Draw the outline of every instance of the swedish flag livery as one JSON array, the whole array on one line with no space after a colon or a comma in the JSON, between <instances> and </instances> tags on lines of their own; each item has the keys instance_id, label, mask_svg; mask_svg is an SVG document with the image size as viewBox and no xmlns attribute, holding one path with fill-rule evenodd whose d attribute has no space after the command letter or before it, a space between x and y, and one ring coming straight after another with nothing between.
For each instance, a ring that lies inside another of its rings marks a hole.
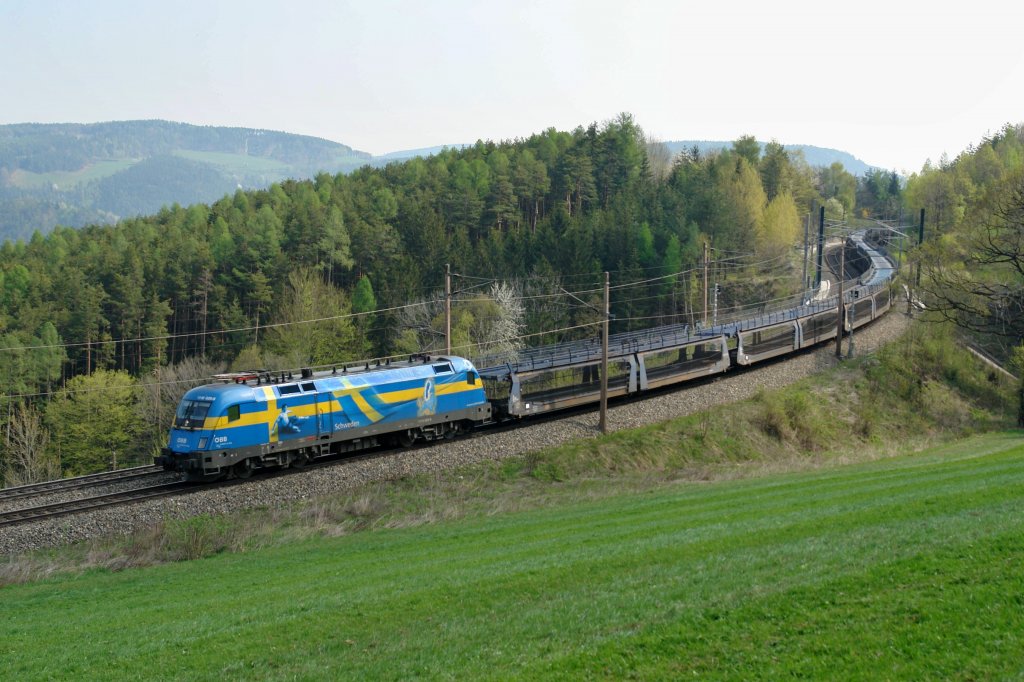
<instances>
[{"instance_id":1,"label":"swedish flag livery","mask_svg":"<svg viewBox=\"0 0 1024 682\"><path fill-rule=\"evenodd\" d=\"M254 469L269 466L298 466L317 456L351 451L386 443L408 445L416 440L449 437L491 418L491 409L474 366L461 357L421 357L408 362L358 371L338 370L314 374L306 369L299 380L282 380L265 373L239 373L219 376L224 383L203 386L188 391L180 402L168 443L156 461L166 469L184 472L193 479L205 479L230 474L245 477Z\"/></svg>"}]
</instances>

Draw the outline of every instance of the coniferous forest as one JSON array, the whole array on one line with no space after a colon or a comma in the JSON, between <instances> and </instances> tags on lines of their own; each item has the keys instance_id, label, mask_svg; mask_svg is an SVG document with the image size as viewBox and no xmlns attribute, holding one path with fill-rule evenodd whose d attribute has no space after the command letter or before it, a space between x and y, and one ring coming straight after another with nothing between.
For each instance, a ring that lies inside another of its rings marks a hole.
<instances>
[{"instance_id":1,"label":"coniferous forest","mask_svg":"<svg viewBox=\"0 0 1024 682\"><path fill-rule=\"evenodd\" d=\"M0 248L0 369L4 398L3 468L7 485L56 474L72 475L147 460L163 438L176 397L217 370L265 367L283 369L358 361L443 347L440 298L448 263L453 277L453 346L466 356L594 333L594 328L560 331L595 321L603 271L611 272L613 331L699 318L703 313L701 273L705 243L709 244L722 307L799 292L804 229L821 206L829 219L890 218L928 205L944 231L952 231L984 189L1021 166L1023 129L1009 127L952 163L930 166L908 179L878 169L856 178L838 164L816 169L778 143L739 138L728 151L707 155L694 148L674 156L650 139L626 113L611 121L565 132L549 129L526 139L492 142L354 172L275 184L265 191L238 191L209 205L167 206L154 215L80 229L60 228Z\"/></svg>"}]
</instances>

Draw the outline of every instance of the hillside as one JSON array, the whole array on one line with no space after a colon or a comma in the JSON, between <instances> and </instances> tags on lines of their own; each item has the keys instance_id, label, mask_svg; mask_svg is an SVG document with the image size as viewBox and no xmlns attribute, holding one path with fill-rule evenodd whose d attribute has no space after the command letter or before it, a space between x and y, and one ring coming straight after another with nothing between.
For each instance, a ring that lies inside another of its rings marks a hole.
<instances>
[{"instance_id":1,"label":"hillside","mask_svg":"<svg viewBox=\"0 0 1024 682\"><path fill-rule=\"evenodd\" d=\"M683 485L529 512L343 537L320 537L293 544L145 570L98 572L5 589L6 616L0 630L11 649L7 667L17 679L147 677L155 669L177 679L237 678L303 679L645 679L783 677L858 679L1000 679L1018 675L1024 648L1021 633L1019 563L1024 556L1022 517L1012 511L1023 481L1024 448L1008 433L882 463L749 481ZM136 627L131 637L123 629L126 612Z\"/></svg>"},{"instance_id":2,"label":"hillside","mask_svg":"<svg viewBox=\"0 0 1024 682\"><path fill-rule=\"evenodd\" d=\"M77 228L91 223L111 223L123 217L154 214L163 206L211 203L237 189L262 189L287 178L308 179L320 172L346 173L364 165L379 166L416 157L435 155L446 149L462 149L467 143L396 151L376 157L336 142L313 137L259 129L203 126L153 120L79 124L20 124L0 126L0 239L28 239L36 229L45 234L58 224ZM826 167L838 160L853 175L863 175L870 167L846 152L804 145L784 145L788 151L800 150L810 165ZM703 153L732 146L729 141L674 141L666 143L673 154L696 145Z\"/></svg>"},{"instance_id":3,"label":"hillside","mask_svg":"<svg viewBox=\"0 0 1024 682\"><path fill-rule=\"evenodd\" d=\"M623 431L523 457L360 486L350 492L229 515L170 520L130 536L9 561L4 587L8 612L0 633L11 645L10 670L20 679L100 675L143 676L156 662L167 675L189 679L267 671L269 677L513 679L735 677L944 678L1003 678L1018 669L1023 647L1019 609L1022 518L1015 511L1024 477L1020 432L995 432L913 453L924 443L1005 424L1001 392L967 354L931 334L916 337L782 391L653 427ZM130 612L142 635L125 638L118 618ZM59 647L55 618L81 635ZM829 430L827 445L806 440Z\"/></svg>"},{"instance_id":4,"label":"hillside","mask_svg":"<svg viewBox=\"0 0 1024 682\"><path fill-rule=\"evenodd\" d=\"M76 227L95 222L111 222L122 217L156 213L163 205L209 203L238 188L259 189L286 178L312 178L318 171L347 172L370 162L371 156L342 144L313 137L257 129L199 126L163 121L128 121L92 124L23 124L0 126L0 238L26 238L37 229L45 233L57 224Z\"/></svg>"}]
</instances>

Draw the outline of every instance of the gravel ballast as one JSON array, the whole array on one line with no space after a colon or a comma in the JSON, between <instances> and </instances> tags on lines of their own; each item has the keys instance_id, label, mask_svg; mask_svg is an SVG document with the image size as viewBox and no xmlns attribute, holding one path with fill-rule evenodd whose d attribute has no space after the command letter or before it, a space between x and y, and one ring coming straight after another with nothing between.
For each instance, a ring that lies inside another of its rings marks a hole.
<instances>
[{"instance_id":1,"label":"gravel ballast","mask_svg":"<svg viewBox=\"0 0 1024 682\"><path fill-rule=\"evenodd\" d=\"M349 491L370 482L396 479L407 475L437 472L482 461L508 458L597 435L598 414L596 410L564 418L442 443L430 447L371 455L338 465L314 468L300 474L261 479L257 476L241 485L202 488L188 494L0 529L0 555L12 555L39 548L52 547L111 534L127 534L169 518L184 518L202 514L224 514L243 509L281 507L300 500ZM607 416L610 432L647 425L753 397L758 391L778 389L836 365L834 341L795 357L671 392L612 406ZM909 318L895 308L881 319L855 333L856 353L862 356L898 338L909 326Z\"/></svg>"}]
</instances>

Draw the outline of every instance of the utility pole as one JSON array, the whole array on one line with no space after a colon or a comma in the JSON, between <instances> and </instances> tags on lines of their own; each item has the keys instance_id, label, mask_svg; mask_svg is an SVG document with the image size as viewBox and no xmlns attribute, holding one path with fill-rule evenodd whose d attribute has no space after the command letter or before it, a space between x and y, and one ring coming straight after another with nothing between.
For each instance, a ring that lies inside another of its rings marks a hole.
<instances>
[{"instance_id":1,"label":"utility pole","mask_svg":"<svg viewBox=\"0 0 1024 682\"><path fill-rule=\"evenodd\" d=\"M922 246L924 239L925 210L923 207L920 211L919 238L918 247ZM915 286L919 287L921 279L921 266L920 255L919 253L917 268Z\"/></svg>"},{"instance_id":2,"label":"utility pole","mask_svg":"<svg viewBox=\"0 0 1024 682\"><path fill-rule=\"evenodd\" d=\"M856 301L850 308L851 311L848 317L851 329L848 343L847 358L853 358L855 350L854 345L854 327L856 320Z\"/></svg>"},{"instance_id":3,"label":"utility pole","mask_svg":"<svg viewBox=\"0 0 1024 682\"><path fill-rule=\"evenodd\" d=\"M904 233L902 227L902 223L898 223L899 227L901 228L899 232L899 250L897 264L897 272L901 272L902 270L903 255L904 249Z\"/></svg>"},{"instance_id":4,"label":"utility pole","mask_svg":"<svg viewBox=\"0 0 1024 682\"><path fill-rule=\"evenodd\" d=\"M599 427L602 434L608 433L607 421L608 375L608 349L610 306L610 297L609 274L606 270L604 274L605 279L604 288L604 319L602 325L602 359Z\"/></svg>"},{"instance_id":5,"label":"utility pole","mask_svg":"<svg viewBox=\"0 0 1024 682\"><path fill-rule=\"evenodd\" d=\"M161 395L162 391L161 370L161 350L158 344L157 349L157 359L156 366L154 370L154 374L156 379L155 385L156 393L156 420L159 427L163 428L163 423L161 422L162 408L162 404Z\"/></svg>"},{"instance_id":6,"label":"utility pole","mask_svg":"<svg viewBox=\"0 0 1024 682\"><path fill-rule=\"evenodd\" d=\"M804 242L801 287L805 290L809 288L809 284L807 280L807 267L809 238L809 233L810 213L807 212L805 219Z\"/></svg>"},{"instance_id":7,"label":"utility pole","mask_svg":"<svg viewBox=\"0 0 1024 682\"><path fill-rule=\"evenodd\" d=\"M451 355L451 277L450 264L446 264L445 285L445 333L446 355Z\"/></svg>"},{"instance_id":8,"label":"utility pole","mask_svg":"<svg viewBox=\"0 0 1024 682\"><path fill-rule=\"evenodd\" d=\"M708 295L708 277L709 255L709 247L706 240L704 244L703 292L704 296L703 317L703 326L707 327Z\"/></svg>"},{"instance_id":9,"label":"utility pole","mask_svg":"<svg viewBox=\"0 0 1024 682\"><path fill-rule=\"evenodd\" d=\"M845 254L846 242L844 236L841 248L841 253L840 266L838 280L837 334L836 339L836 355L837 359L842 359L842 338L844 330L845 315L844 294L845 264Z\"/></svg>"},{"instance_id":10,"label":"utility pole","mask_svg":"<svg viewBox=\"0 0 1024 682\"><path fill-rule=\"evenodd\" d=\"M824 234L825 208L821 205L819 216L818 250L817 255L817 266L815 284L815 288L820 287L822 274L823 255L824 247Z\"/></svg>"}]
</instances>

